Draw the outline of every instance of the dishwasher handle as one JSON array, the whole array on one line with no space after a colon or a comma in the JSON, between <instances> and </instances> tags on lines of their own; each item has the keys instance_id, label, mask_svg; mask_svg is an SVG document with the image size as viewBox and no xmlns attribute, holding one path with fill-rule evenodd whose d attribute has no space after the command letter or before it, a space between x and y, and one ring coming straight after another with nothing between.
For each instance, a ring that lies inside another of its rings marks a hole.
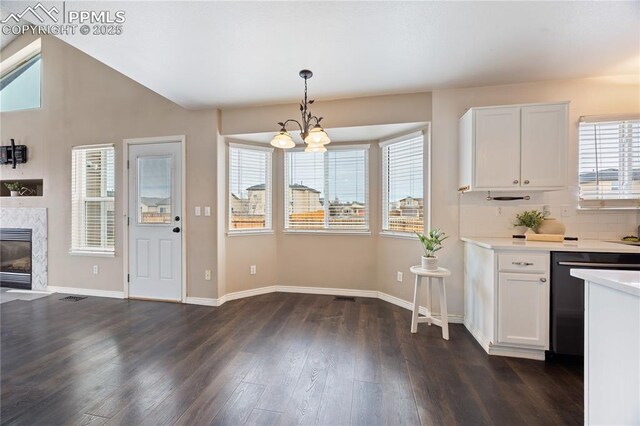
<instances>
[{"instance_id":1,"label":"dishwasher handle","mask_svg":"<svg viewBox=\"0 0 640 426\"><path fill-rule=\"evenodd\" d=\"M587 262L579 262L559 261L557 265L564 266L587 267L601 267L613 269L622 268L636 268L640 269L640 264L623 264L609 263Z\"/></svg>"}]
</instances>

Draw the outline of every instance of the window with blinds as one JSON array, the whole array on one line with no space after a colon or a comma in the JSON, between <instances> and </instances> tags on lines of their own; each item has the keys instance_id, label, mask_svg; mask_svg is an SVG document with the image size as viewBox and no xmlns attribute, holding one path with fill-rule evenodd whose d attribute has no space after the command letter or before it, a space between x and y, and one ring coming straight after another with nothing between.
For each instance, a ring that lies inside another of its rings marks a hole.
<instances>
[{"instance_id":1,"label":"window with blinds","mask_svg":"<svg viewBox=\"0 0 640 426\"><path fill-rule=\"evenodd\" d=\"M424 182L424 138L422 132L417 132L406 136L381 143L382 155L382 200L383 212L382 228L383 232L403 233L424 232L424 196L423 192Z\"/></svg>"},{"instance_id":2,"label":"window with blinds","mask_svg":"<svg viewBox=\"0 0 640 426\"><path fill-rule=\"evenodd\" d=\"M72 231L71 252L114 252L115 228L115 167L114 158L115 154L113 145L92 146L76 147L72 149Z\"/></svg>"},{"instance_id":3,"label":"window with blinds","mask_svg":"<svg viewBox=\"0 0 640 426\"><path fill-rule=\"evenodd\" d=\"M272 149L268 148L231 144L229 148L229 231L234 232L268 230L272 229L272 183L271 179L272 163Z\"/></svg>"},{"instance_id":4,"label":"window with blinds","mask_svg":"<svg viewBox=\"0 0 640 426\"><path fill-rule=\"evenodd\" d=\"M580 123L579 130L579 188L581 201L597 200L606 203L607 200L640 200L640 120L596 121L591 121L587 118L583 118Z\"/></svg>"},{"instance_id":5,"label":"window with blinds","mask_svg":"<svg viewBox=\"0 0 640 426\"><path fill-rule=\"evenodd\" d=\"M369 227L368 178L368 145L350 147L336 147L324 153L306 153L302 151L289 151L285 153L285 229L320 231L330 230L343 231L367 231Z\"/></svg>"}]
</instances>

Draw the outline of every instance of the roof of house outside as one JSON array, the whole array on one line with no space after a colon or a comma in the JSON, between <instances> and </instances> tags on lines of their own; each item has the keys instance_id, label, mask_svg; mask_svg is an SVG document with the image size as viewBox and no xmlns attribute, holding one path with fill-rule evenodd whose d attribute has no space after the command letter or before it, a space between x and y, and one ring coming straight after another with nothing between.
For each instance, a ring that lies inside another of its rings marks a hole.
<instances>
[{"instance_id":1,"label":"roof of house outside","mask_svg":"<svg viewBox=\"0 0 640 426\"><path fill-rule=\"evenodd\" d=\"M599 171L597 177L599 181L617 181L619 172L618 169L611 168L609 169L604 169ZM580 183L592 182L596 182L596 171L590 172L584 172L580 173L579 178ZM640 180L640 169L634 169L632 173L632 180Z\"/></svg>"},{"instance_id":2,"label":"roof of house outside","mask_svg":"<svg viewBox=\"0 0 640 426\"><path fill-rule=\"evenodd\" d=\"M311 188L301 184L290 184L289 186L291 189L305 191L309 191L315 193L319 193L321 192L313 188ZM256 191L265 190L265 184L257 184L259 185L254 185L245 189L248 191Z\"/></svg>"},{"instance_id":3,"label":"roof of house outside","mask_svg":"<svg viewBox=\"0 0 640 426\"><path fill-rule=\"evenodd\" d=\"M146 197L141 197L141 202L148 207L155 207L161 205L167 205L171 204L170 198L147 197Z\"/></svg>"}]
</instances>

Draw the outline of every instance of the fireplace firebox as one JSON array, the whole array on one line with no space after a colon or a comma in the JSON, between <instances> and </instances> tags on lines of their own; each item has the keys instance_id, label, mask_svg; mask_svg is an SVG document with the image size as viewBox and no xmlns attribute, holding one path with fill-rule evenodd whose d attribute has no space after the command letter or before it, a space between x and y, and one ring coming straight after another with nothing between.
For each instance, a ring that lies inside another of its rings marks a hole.
<instances>
[{"instance_id":1,"label":"fireplace firebox","mask_svg":"<svg viewBox=\"0 0 640 426\"><path fill-rule=\"evenodd\" d=\"M24 289L32 289L32 230L19 228L0 228L0 286Z\"/></svg>"}]
</instances>

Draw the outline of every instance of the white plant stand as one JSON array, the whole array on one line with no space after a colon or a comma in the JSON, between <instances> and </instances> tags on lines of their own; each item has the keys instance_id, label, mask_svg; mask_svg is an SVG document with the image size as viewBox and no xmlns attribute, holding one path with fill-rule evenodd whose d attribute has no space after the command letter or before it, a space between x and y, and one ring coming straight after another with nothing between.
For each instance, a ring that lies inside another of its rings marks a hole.
<instances>
[{"instance_id":1,"label":"white plant stand","mask_svg":"<svg viewBox=\"0 0 640 426\"><path fill-rule=\"evenodd\" d=\"M445 278L451 275L450 271L441 267L434 271L425 270L420 266L411 266L410 272L416 275L415 283L411 332L416 334L418 323L427 323L429 326L433 324L441 327L443 339L449 340L448 319L448 315L446 299ZM434 280L439 287L441 319L433 318L430 303L430 299L431 287ZM427 278L426 290L427 302L426 306L427 312L425 316L419 316L419 304L421 290L422 278Z\"/></svg>"}]
</instances>

